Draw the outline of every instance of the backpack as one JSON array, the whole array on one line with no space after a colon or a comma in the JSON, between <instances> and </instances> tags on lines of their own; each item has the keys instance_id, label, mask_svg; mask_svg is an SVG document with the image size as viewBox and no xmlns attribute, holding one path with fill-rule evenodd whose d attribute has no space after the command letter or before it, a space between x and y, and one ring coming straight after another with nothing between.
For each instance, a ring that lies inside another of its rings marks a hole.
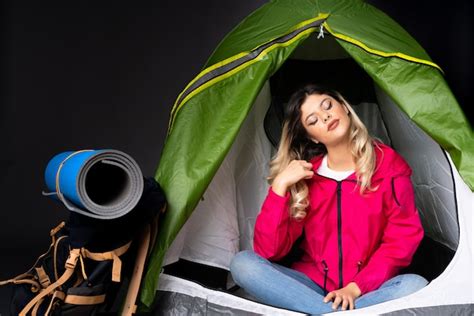
<instances>
[{"instance_id":1,"label":"backpack","mask_svg":"<svg viewBox=\"0 0 474 316\"><path fill-rule=\"evenodd\" d=\"M163 191L157 182L152 178L145 178L143 194L135 208L127 214L117 219L105 220L92 218L70 211L68 220L61 223L50 231L51 244L45 253L41 255L28 271L12 279L0 282L0 285L14 284L10 310L12 315L63 315L67 316L84 315L116 315L121 310L122 315L131 315L137 311L135 304L146 259L156 237L159 215L163 213L166 203Z\"/></svg>"}]
</instances>

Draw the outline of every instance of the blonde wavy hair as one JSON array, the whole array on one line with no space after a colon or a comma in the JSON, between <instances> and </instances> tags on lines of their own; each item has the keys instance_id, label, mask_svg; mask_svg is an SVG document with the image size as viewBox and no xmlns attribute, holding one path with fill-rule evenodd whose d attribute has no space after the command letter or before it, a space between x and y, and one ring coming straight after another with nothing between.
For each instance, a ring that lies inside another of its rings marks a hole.
<instances>
[{"instance_id":1,"label":"blonde wavy hair","mask_svg":"<svg viewBox=\"0 0 474 316\"><path fill-rule=\"evenodd\" d=\"M346 100L341 95L339 92L321 87L316 85L310 84L295 92L289 100L285 115L281 137L278 149L276 154L270 163L270 174L267 179L271 185L276 176L286 168L292 160L311 160L314 156L327 154L327 149L322 143L315 143L307 136L306 131L301 123L301 106L309 95L316 94L320 95L324 94L330 96L343 105L348 109L351 120L350 131L351 152L356 165L355 171L359 187L360 195L367 191L373 191L377 189L372 187L371 183L371 179L376 167L375 143L373 138L369 134L366 127ZM303 179L290 187L290 215L297 220L301 220L308 215L306 211L309 205L309 200L308 195L309 191L305 180Z\"/></svg>"}]
</instances>

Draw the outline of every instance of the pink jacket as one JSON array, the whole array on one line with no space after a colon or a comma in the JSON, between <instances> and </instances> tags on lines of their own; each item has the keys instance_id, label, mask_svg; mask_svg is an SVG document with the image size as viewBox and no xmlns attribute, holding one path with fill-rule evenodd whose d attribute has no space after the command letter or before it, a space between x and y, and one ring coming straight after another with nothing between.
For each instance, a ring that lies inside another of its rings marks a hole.
<instances>
[{"instance_id":1,"label":"pink jacket","mask_svg":"<svg viewBox=\"0 0 474 316\"><path fill-rule=\"evenodd\" d=\"M303 251L303 257L291 267L304 273L319 285L330 291L341 288L353 281L358 285L363 294L376 289L384 282L398 274L401 268L408 266L424 234L415 205L413 187L410 179L411 169L401 156L388 146L379 143L380 150L376 148L377 156L377 167L372 179L372 186L379 186L376 191L360 195L355 173L340 182L316 174L308 181L310 204L306 218L300 222L289 217L289 193L284 197L279 196L270 189L256 221L254 237L254 249L256 253L272 261L279 261L289 252L293 244L304 231L305 235L300 247ZM322 157L318 156L311 160L315 173L321 163Z\"/></svg>"}]
</instances>

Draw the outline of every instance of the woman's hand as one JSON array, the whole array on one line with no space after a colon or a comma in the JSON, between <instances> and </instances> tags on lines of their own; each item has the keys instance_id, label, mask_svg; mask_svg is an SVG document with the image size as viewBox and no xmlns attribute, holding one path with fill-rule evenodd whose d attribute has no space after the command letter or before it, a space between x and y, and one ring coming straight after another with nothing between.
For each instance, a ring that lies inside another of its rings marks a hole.
<instances>
[{"instance_id":1,"label":"woman's hand","mask_svg":"<svg viewBox=\"0 0 474 316\"><path fill-rule=\"evenodd\" d=\"M312 169L312 164L304 160L292 160L289 164L284 170L277 175L272 183L272 190L277 194L281 196L285 195L289 187L303 179L309 179L313 177L314 173Z\"/></svg>"},{"instance_id":2,"label":"woman's hand","mask_svg":"<svg viewBox=\"0 0 474 316\"><path fill-rule=\"evenodd\" d=\"M341 308L343 310L347 310L348 305L351 310L355 308L354 303L355 299L361 295L361 291L355 282L351 282L345 287L328 293L324 299L324 303L331 301L333 301L332 308L333 310L337 310L338 306L342 303Z\"/></svg>"}]
</instances>

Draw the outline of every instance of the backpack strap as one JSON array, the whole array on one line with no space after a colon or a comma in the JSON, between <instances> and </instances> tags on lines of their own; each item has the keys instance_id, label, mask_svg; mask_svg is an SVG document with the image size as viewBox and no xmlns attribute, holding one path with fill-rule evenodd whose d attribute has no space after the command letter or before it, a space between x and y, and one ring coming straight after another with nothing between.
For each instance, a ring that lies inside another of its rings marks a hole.
<instances>
[{"instance_id":1,"label":"backpack strap","mask_svg":"<svg viewBox=\"0 0 474 316\"><path fill-rule=\"evenodd\" d=\"M41 287L40 283L35 280L33 275L25 273L20 275L16 277L8 280L2 281L0 282L0 286L6 285L9 284L30 284L31 286L31 291L34 293L38 292L41 288Z\"/></svg>"},{"instance_id":2,"label":"backpack strap","mask_svg":"<svg viewBox=\"0 0 474 316\"><path fill-rule=\"evenodd\" d=\"M47 288L51 283L51 281L44 268L42 267L44 266L41 266L33 268L36 270L36 271L38 278L39 283L41 284L42 288Z\"/></svg>"},{"instance_id":3,"label":"backpack strap","mask_svg":"<svg viewBox=\"0 0 474 316\"><path fill-rule=\"evenodd\" d=\"M138 240L139 244L139 247L137 251L137 255L135 264L130 282L128 286L128 290L126 295L124 307L121 314L123 316L130 316L137 312L137 305L135 304L139 290L142 276L146 259L150 244L151 230L150 225L146 225L140 236Z\"/></svg>"},{"instance_id":4,"label":"backpack strap","mask_svg":"<svg viewBox=\"0 0 474 316\"><path fill-rule=\"evenodd\" d=\"M56 289L53 293L53 294L47 309L44 315L44 316L48 316L56 301L55 302L56 299L64 301L65 296L64 292L57 290ZM44 297L42 300L38 301L38 302L32 312L32 316L37 316L37 311L39 307L44 299Z\"/></svg>"},{"instance_id":5,"label":"backpack strap","mask_svg":"<svg viewBox=\"0 0 474 316\"><path fill-rule=\"evenodd\" d=\"M67 238L68 236L65 235L55 239L55 237L56 236L52 237L54 242L53 255L53 259L54 277L56 281L59 277L57 263L58 265L57 254L59 242L63 239Z\"/></svg>"},{"instance_id":6,"label":"backpack strap","mask_svg":"<svg viewBox=\"0 0 474 316\"><path fill-rule=\"evenodd\" d=\"M121 316L130 316L136 313L138 307L136 302L140 288L141 281L146 261L151 252L154 247L154 245L158 231L158 227L160 216L166 212L166 203L161 209L158 215L152 220L150 224L145 225L144 229L138 237L138 243L139 247L137 251L135 264L131 278L121 314Z\"/></svg>"},{"instance_id":7,"label":"backpack strap","mask_svg":"<svg viewBox=\"0 0 474 316\"><path fill-rule=\"evenodd\" d=\"M0 281L0 286L11 284L32 284L31 290L33 293L38 292L42 287L40 286L44 283L44 284L49 285L46 278L50 278L45 274L47 273L41 274L45 271L42 267L38 267L43 271L38 271L37 265L41 259L48 255L53 247L55 252L59 241L64 237L56 238L56 234L65 226L65 222L62 222L50 231L51 240L52 239L47 251L39 256L35 262L30 269L26 272L8 280ZM40 279L39 282L34 279L34 275L32 273L35 269ZM56 279L58 278L56 275Z\"/></svg>"},{"instance_id":8,"label":"backpack strap","mask_svg":"<svg viewBox=\"0 0 474 316\"><path fill-rule=\"evenodd\" d=\"M70 295L70 294L65 297L64 302L69 304L78 305L93 305L100 304L104 302L106 298L106 294L104 294L92 296Z\"/></svg>"},{"instance_id":9,"label":"backpack strap","mask_svg":"<svg viewBox=\"0 0 474 316\"><path fill-rule=\"evenodd\" d=\"M59 223L55 228L51 229L50 234L50 235L52 239L52 244L54 244L56 239L56 235L59 231L65 227L65 222L63 221Z\"/></svg>"},{"instance_id":10,"label":"backpack strap","mask_svg":"<svg viewBox=\"0 0 474 316\"><path fill-rule=\"evenodd\" d=\"M84 248L81 248L81 252L82 256L89 258L96 261L100 261L113 260L112 271L112 281L116 282L120 282L121 267L122 265L121 259L119 257L129 250L132 240L123 246L111 251L102 253L94 253Z\"/></svg>"},{"instance_id":11,"label":"backpack strap","mask_svg":"<svg viewBox=\"0 0 474 316\"><path fill-rule=\"evenodd\" d=\"M26 316L29 311L41 300L46 296L52 293L56 289L62 285L73 275L78 259L81 254L81 250L76 248L71 250L68 258L65 265L65 271L61 277L42 291L27 304L20 313L19 316Z\"/></svg>"},{"instance_id":12,"label":"backpack strap","mask_svg":"<svg viewBox=\"0 0 474 316\"><path fill-rule=\"evenodd\" d=\"M32 310L31 315L33 316L37 316L39 308L44 300L44 298L40 300L35 304L35 305Z\"/></svg>"}]
</instances>

